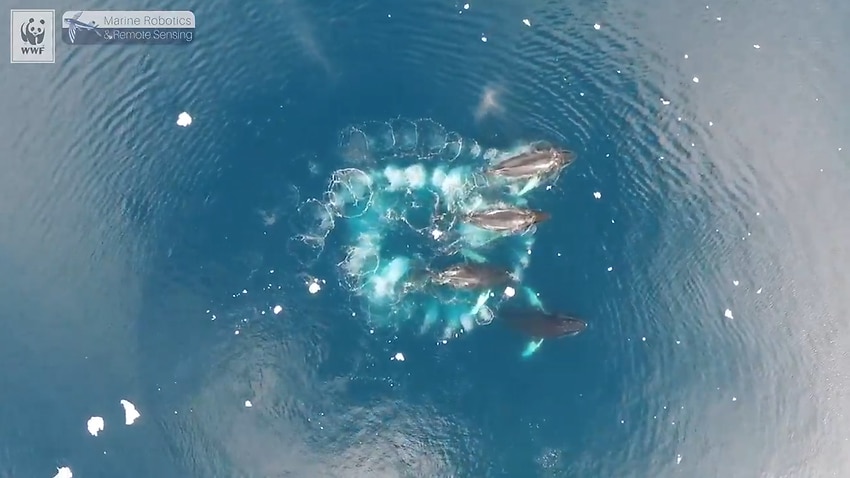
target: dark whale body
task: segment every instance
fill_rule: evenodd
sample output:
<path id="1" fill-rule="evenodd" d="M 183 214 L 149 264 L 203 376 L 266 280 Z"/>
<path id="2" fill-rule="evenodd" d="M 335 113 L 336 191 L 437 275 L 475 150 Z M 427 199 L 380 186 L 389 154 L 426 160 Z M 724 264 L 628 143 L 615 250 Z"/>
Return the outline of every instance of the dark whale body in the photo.
<path id="1" fill-rule="evenodd" d="M 587 323 L 580 319 L 557 313 L 548 313 L 533 309 L 528 310 L 521 310 L 505 311 L 501 318 L 510 327 L 538 340 L 543 339 L 551 339 L 579 334 L 587 328 Z"/>
<path id="2" fill-rule="evenodd" d="M 454 265 L 440 271 L 433 272 L 430 277 L 431 282 L 438 285 L 443 285 L 459 289 L 487 289 L 502 285 L 506 285 L 513 282 L 513 277 L 508 270 L 497 266 L 470 263 L 464 264 Z"/>
<path id="3" fill-rule="evenodd" d="M 574 152 L 566 150 L 560 150 L 550 146 L 539 144 L 534 146 L 531 150 L 509 158 L 489 167 L 487 171 L 489 175 L 512 179 L 530 179 L 536 177 L 552 175 L 572 163 L 577 156 Z"/>
<path id="4" fill-rule="evenodd" d="M 483 229 L 499 233 L 520 234 L 526 232 L 533 226 L 550 218 L 550 214 L 546 212 L 516 207 L 509 207 L 505 208 L 496 208 L 472 212 L 468 214 L 463 218 L 464 222 L 471 224 Z"/>

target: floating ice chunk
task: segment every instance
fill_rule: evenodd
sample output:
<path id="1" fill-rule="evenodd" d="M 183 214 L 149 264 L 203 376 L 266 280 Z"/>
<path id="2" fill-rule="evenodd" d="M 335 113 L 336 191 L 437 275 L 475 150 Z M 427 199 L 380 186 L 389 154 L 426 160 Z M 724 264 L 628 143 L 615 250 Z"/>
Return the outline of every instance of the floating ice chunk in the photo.
<path id="1" fill-rule="evenodd" d="M 677 465 L 681 463 L 682 459 L 682 455 L 681 454 L 677 454 L 677 462 L 676 460 Z"/>
<path id="2" fill-rule="evenodd" d="M 760 45 L 759 44 L 755 44 L 752 46 L 756 49 L 760 49 Z"/>
<path id="3" fill-rule="evenodd" d="M 72 478 L 73 476 L 72 472 L 70 468 L 71 467 L 64 466 L 66 467 L 57 468 L 57 472 L 54 476 L 54 478 Z"/>
<path id="4" fill-rule="evenodd" d="M 176 122 L 177 125 L 183 127 L 187 127 L 191 124 L 193 119 L 192 118 L 187 112 L 181 112 L 178 116 L 178 118 Z"/>
<path id="5" fill-rule="evenodd" d="M 612 271 L 613 271 L 613 267 L 609 266 L 607 269 L 609 272 Z"/>
<path id="6" fill-rule="evenodd" d="M 696 77 L 693 77 L 692 81 L 695 83 L 699 83 L 699 78 L 695 76 Z"/>
<path id="7" fill-rule="evenodd" d="M 127 400 L 123 399 L 119 401 L 124 408 L 125 412 L 125 425 L 132 425 L 135 421 L 135 420 L 141 416 L 137 410 L 134 404 Z"/>
<path id="8" fill-rule="evenodd" d="M 597 191 L 593 193 L 594 198 L 599 199 L 602 197 L 601 192 Z"/>
<path id="9" fill-rule="evenodd" d="M 733 403 L 735 401 L 737 401 L 737 397 L 734 397 L 733 395 L 732 399 Z"/>
<path id="10" fill-rule="evenodd" d="M 734 286 L 738 286 L 739 285 L 739 281 L 737 280 L 733 280 L 732 282 Z"/>
<path id="11" fill-rule="evenodd" d="M 273 313 L 277 315 L 278 314 L 283 310 L 282 306 L 278 305 L 275 305 L 273 309 Z"/>
<path id="12" fill-rule="evenodd" d="M 443 234 L 443 232 L 438 229 L 434 229 L 431 233 L 432 237 L 436 240 L 440 238 Z"/>
<path id="13" fill-rule="evenodd" d="M 482 35 L 481 40 L 481 41 L 486 43 L 487 41 L 487 37 Z"/>
<path id="14" fill-rule="evenodd" d="M 251 408 L 253 405 L 251 401 L 250 400 L 246 400 L 244 403 L 244 406 L 247 408 Z"/>
<path id="15" fill-rule="evenodd" d="M 463 8 L 465 9 L 463 10 L 468 10 L 470 8 L 470 4 L 469 3 L 465 3 L 467 4 L 464 4 Z"/>
<path id="16" fill-rule="evenodd" d="M 601 26 L 599 23 L 595 23 L 593 27 L 594 27 L 595 30 L 600 30 Z"/>
<path id="17" fill-rule="evenodd" d="M 104 418 L 96 416 L 92 416 L 87 422 L 87 428 L 90 434 L 94 436 L 97 436 L 99 432 L 103 430 L 105 426 Z"/>
<path id="18" fill-rule="evenodd" d="M 507 286 L 504 291 L 504 295 L 509 298 L 514 296 L 516 292 L 514 288 L 513 287 Z"/>
<path id="19" fill-rule="evenodd" d="M 392 359 L 396 360 L 397 361 L 405 361 L 405 357 L 404 357 L 403 353 L 399 352 L 397 353 L 396 353 Z"/>
<path id="20" fill-rule="evenodd" d="M 761 293 L 763 289 L 761 288 L 759 288 L 756 292 L 756 294 L 761 294 Z"/>
<path id="21" fill-rule="evenodd" d="M 308 286 L 308 291 L 310 294 L 314 294 L 318 293 L 321 289 L 321 287 L 318 282 L 313 281 L 315 282 L 311 282 Z"/>
<path id="22" fill-rule="evenodd" d="M 730 309 L 726 309 L 724 315 L 725 317 L 729 319 L 733 319 L 734 318 L 731 310 Z"/>
<path id="23" fill-rule="evenodd" d="M 523 19 L 523 22 L 525 25 L 530 27 L 531 25 L 531 24 L 530 20 L 526 18 L 527 19 Z"/>

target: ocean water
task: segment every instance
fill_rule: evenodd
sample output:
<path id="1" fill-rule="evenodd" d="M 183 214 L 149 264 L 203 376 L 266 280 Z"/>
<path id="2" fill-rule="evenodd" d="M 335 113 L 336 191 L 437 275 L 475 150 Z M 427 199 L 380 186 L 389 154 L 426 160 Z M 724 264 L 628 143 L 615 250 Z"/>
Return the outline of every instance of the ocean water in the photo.
<path id="1" fill-rule="evenodd" d="M 0 80 L 0 269 L 4 278 L 0 294 L 0 477 L 49 477 L 68 466 L 76 477 L 842 477 L 850 473 L 848 349 L 850 194 L 850 64 L 845 59 L 850 9 L 845 3 L 628 1 L 574 2 L 500 0 L 467 4 L 431 0 L 343 2 L 285 0 L 236 4 L 100 1 L 88 9 L 192 9 L 197 19 L 197 39 L 189 46 L 58 46 L 56 65 L 2 65 Z M 575 314 L 590 324 L 581 335 L 547 342 L 529 359 L 519 357 L 527 339 L 495 321 L 443 342 L 441 328 L 422 330 L 418 315 L 374 325 L 340 274 L 337 257 L 345 251 L 349 222 L 341 219 L 318 256 L 294 239 L 305 230 L 304 201 L 322 195 L 334 170 L 353 166 L 339 137 L 350 126 L 395 118 L 428 119 L 487 151 L 543 139 L 578 152 L 578 159 L 551 188 L 530 192 L 529 202 L 553 216 L 537 229 L 524 279 L 549 309 Z M 142 416 L 127 426 L 121 399 L 133 403 Z M 93 437 L 85 428 L 90 416 L 103 417 L 106 428 Z M 184 110 L 194 119 L 187 128 L 175 123 Z"/>

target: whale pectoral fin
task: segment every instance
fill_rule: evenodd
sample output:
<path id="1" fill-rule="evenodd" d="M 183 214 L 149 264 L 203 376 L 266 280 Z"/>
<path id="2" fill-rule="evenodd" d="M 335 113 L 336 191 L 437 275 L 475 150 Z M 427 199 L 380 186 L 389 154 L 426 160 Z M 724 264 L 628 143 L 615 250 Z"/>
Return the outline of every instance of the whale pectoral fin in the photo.
<path id="1" fill-rule="evenodd" d="M 541 183 L 540 178 L 535 176 L 526 183 L 523 187 L 518 193 L 519 196 L 523 196 L 535 188 Z"/>
<path id="2" fill-rule="evenodd" d="M 539 348 L 542 344 L 544 340 L 540 339 L 538 340 L 532 340 L 531 342 L 527 343 L 525 348 L 522 353 L 522 358 L 527 358 L 534 354 Z"/>

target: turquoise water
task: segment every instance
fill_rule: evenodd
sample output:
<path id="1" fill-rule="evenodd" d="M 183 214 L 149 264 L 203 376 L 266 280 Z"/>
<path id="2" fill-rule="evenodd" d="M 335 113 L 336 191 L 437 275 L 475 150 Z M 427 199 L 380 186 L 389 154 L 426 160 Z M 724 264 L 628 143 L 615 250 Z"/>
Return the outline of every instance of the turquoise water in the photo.
<path id="1" fill-rule="evenodd" d="M 850 65 L 840 56 L 850 36 L 844 24 L 850 12 L 843 3 L 791 3 L 557 2 L 409 2 L 313 3 L 290 0 L 220 8 L 198 4 L 101 2 L 97 9 L 193 9 L 198 22 L 197 40 L 189 47 L 78 47 L 59 44 L 56 65 L 2 65 L 2 173 L 0 177 L 0 265 L 6 278 L 2 292 L 0 477 L 50 477 L 66 465 L 79 477 L 477 476 L 496 477 L 738 477 L 847 476 L 848 304 L 848 161 Z M 537 230 L 525 277 L 548 307 L 580 316 L 591 325 L 582 335 L 548 342 L 526 361 L 519 357 L 526 340 L 497 321 L 442 344 L 442 331 L 369 323 L 359 298 L 344 285 L 334 255 L 345 248 L 345 235 L 329 237 L 324 254 L 310 263 L 292 241 L 304 219 L 296 212 L 305 199 L 322 194 L 333 171 L 350 166 L 339 152 L 339 133 L 352 125 L 395 118 L 430 119 L 487 149 L 544 139 L 576 151 L 579 157 L 550 190 L 536 190 L 528 200 L 554 217 Z M 122 398 L 134 403 L 142 417 L 125 426 Z M 95 437 L 85 429 L 90 416 L 103 416 L 107 427 Z M 183 110 L 194 118 L 185 129 L 174 123 Z M 311 295 L 306 283 L 323 279 L 321 291 Z"/>

